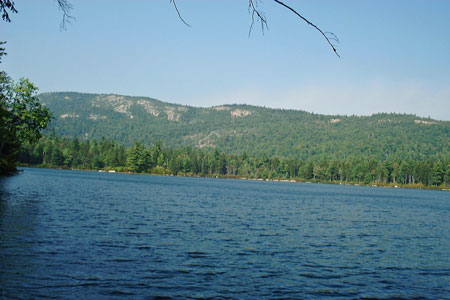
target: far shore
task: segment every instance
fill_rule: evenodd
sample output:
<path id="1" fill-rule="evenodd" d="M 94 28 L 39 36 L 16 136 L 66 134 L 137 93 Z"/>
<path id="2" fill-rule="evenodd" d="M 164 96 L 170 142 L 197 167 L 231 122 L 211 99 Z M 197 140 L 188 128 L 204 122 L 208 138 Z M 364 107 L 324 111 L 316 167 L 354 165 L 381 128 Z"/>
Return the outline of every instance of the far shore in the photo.
<path id="1" fill-rule="evenodd" d="M 230 175 L 210 174 L 206 175 L 200 174 L 178 172 L 177 174 L 172 174 L 168 172 L 162 173 L 151 173 L 145 172 L 141 173 L 137 173 L 129 171 L 120 171 L 112 169 L 102 169 L 98 170 L 86 169 L 64 168 L 45 165 L 47 166 L 19 164 L 19 167 L 34 168 L 50 169 L 65 170 L 82 171 L 97 172 L 115 174 L 151 175 L 157 176 L 161 176 L 176 177 L 174 176 L 185 177 L 210 178 L 221 179 L 249 180 L 254 181 L 279 182 L 298 183 L 332 184 L 351 186 L 365 186 L 372 187 L 395 188 L 413 189 L 432 190 L 450 191 L 450 186 L 427 186 L 420 183 L 418 184 L 385 183 L 370 182 L 372 183 L 356 182 L 332 181 L 306 180 L 299 178 L 286 179 L 284 178 L 267 178 L 245 177 L 234 175 Z"/>

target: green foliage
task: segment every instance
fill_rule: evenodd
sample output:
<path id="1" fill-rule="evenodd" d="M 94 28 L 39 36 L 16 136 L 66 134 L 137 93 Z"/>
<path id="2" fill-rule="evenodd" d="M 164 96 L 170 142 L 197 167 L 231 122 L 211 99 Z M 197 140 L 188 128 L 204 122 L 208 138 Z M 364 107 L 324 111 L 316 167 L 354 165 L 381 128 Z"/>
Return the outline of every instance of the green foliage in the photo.
<path id="1" fill-rule="evenodd" d="M 27 79 L 21 79 L 16 84 L 9 78 L 5 72 L 0 72 L 0 171 L 0 175 L 9 174 L 15 172 L 21 145 L 28 143 L 36 142 L 41 136 L 40 131 L 45 128 L 50 121 L 50 115 L 49 110 L 41 105 L 36 94 L 37 88 Z"/>
<path id="2" fill-rule="evenodd" d="M 294 180 L 326 182 L 345 182 L 383 185 L 384 184 L 403 184 L 413 186 L 448 186 L 450 182 L 450 156 L 435 155 L 424 161 L 395 159 L 391 160 L 377 161 L 372 157 L 363 155 L 340 160 L 329 160 L 325 157 L 319 160 L 299 160 L 290 158 L 261 156 L 251 156 L 245 152 L 240 155 L 228 154 L 215 149 L 213 152 L 189 147 L 179 148 L 164 148 L 160 142 L 148 148 L 139 142 L 127 149 L 107 139 L 82 141 L 54 136 L 44 136 L 35 145 L 27 143 L 21 154 L 21 161 L 26 164 L 81 169 L 101 169 L 144 173 L 182 175 L 259 178 L 278 180 Z"/>
<path id="3" fill-rule="evenodd" d="M 245 152 L 253 156 L 284 157 L 305 161 L 309 160 L 318 161 L 325 157 L 329 160 L 344 160 L 350 157 L 369 156 L 377 160 L 424 160 L 433 155 L 448 155 L 450 147 L 450 122 L 425 119 L 413 115 L 391 114 L 377 114 L 369 117 L 347 116 L 328 116 L 308 113 L 303 111 L 273 109 L 244 105 L 227 105 L 209 108 L 198 108 L 171 104 L 149 98 L 112 95 L 69 93 L 46 93 L 39 96 L 41 100 L 56 115 L 51 127 L 59 135 L 72 138 L 87 139 L 100 139 L 104 137 L 114 140 L 123 145 L 132 146 L 137 139 L 147 146 L 161 140 L 168 146 L 174 148 L 189 147 L 207 149 L 212 152 L 216 147 L 226 153 L 239 155 Z M 155 165 L 155 157 L 151 157 Z"/>
<path id="4" fill-rule="evenodd" d="M 33 143 L 40 132 L 27 129 L 19 134 L 1 127 L 5 134 L 14 134 L 14 141 L 27 142 L 21 154 L 21 162 L 28 164 L 83 169 L 100 169 L 159 174 L 238 177 L 329 182 L 344 182 L 372 184 L 403 184 L 413 186 L 448 186 L 450 178 L 449 122 L 435 121 L 410 115 L 380 114 L 369 117 L 324 116 L 298 111 L 269 109 L 243 105 L 231 105 L 207 109 L 179 106 L 161 102 L 153 99 L 121 96 L 69 93 L 54 93 L 40 95 L 43 102 L 57 114 L 51 134 Z M 13 95 L 29 100 L 33 86 L 22 80 L 15 90 L 8 89 L 8 99 L 15 99 Z M 33 115 L 33 106 L 16 105 L 13 109 L 2 105 L 2 110 L 9 114 L 14 111 L 21 112 L 29 120 L 39 120 L 39 115 Z M 19 147 L 9 147 L 14 153 L 17 157 Z M 30 129 L 39 127 L 39 123 L 31 123 Z M 3 125 L 10 119 L 2 116 Z"/>
<path id="5" fill-rule="evenodd" d="M 433 185 L 439 185 L 443 183 L 445 176 L 445 174 L 446 172 L 444 163 L 440 161 L 439 161 L 435 163 L 433 168 L 432 171 L 432 181 Z"/>
<path id="6" fill-rule="evenodd" d="M 126 166 L 132 171 L 137 173 L 141 173 L 148 170 L 152 167 L 151 153 L 147 150 L 145 148 L 140 142 L 136 142 L 134 146 L 128 151 L 128 155 L 126 161 Z"/>

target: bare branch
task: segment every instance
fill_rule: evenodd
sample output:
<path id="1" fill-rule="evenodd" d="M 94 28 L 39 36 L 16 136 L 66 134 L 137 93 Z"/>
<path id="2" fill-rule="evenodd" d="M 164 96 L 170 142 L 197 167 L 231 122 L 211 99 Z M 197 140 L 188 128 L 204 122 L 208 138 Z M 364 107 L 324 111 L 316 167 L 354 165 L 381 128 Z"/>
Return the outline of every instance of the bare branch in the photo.
<path id="1" fill-rule="evenodd" d="M 176 4 L 176 0 L 170 0 L 171 3 L 173 3 L 175 9 L 178 15 L 178 16 L 180 19 L 186 26 L 191 27 L 190 24 L 187 23 L 183 18 Z"/>
<path id="2" fill-rule="evenodd" d="M 317 26 L 304 17 L 294 9 L 293 8 L 278 0 L 273 1 L 277 3 L 293 12 L 296 15 L 304 21 L 309 25 L 311 26 L 321 33 L 324 38 L 325 38 L 327 42 L 331 47 L 335 54 L 339 57 L 340 57 L 335 46 L 331 41 L 333 41 L 339 44 L 339 40 L 336 35 L 330 32 L 324 32 Z"/>
<path id="3" fill-rule="evenodd" d="M 66 30 L 66 24 L 71 24 L 71 21 L 76 19 L 71 15 L 71 11 L 73 8 L 72 4 L 66 0 L 55 0 L 57 3 L 60 11 L 62 12 L 63 16 L 62 21 L 60 25 L 60 29 L 62 30 Z"/>
<path id="4" fill-rule="evenodd" d="M 251 13 L 252 20 L 249 31 L 249 37 L 250 35 L 255 21 L 255 17 L 256 17 L 258 22 L 260 22 L 261 26 L 262 33 L 264 34 L 264 30 L 266 29 L 268 30 L 267 20 L 263 13 L 257 8 L 258 6 L 258 0 L 249 0 L 249 3 L 248 8 L 250 15 Z"/>
<path id="5" fill-rule="evenodd" d="M 59 10 L 62 12 L 63 16 L 62 21 L 60 25 L 61 30 L 65 30 L 66 28 L 66 24 L 70 24 L 72 20 L 76 19 L 71 15 L 71 11 L 73 8 L 72 4 L 67 0 L 54 0 L 58 5 Z M 16 13 L 18 12 L 15 7 L 14 5 L 14 1 L 10 0 L 0 0 L 0 12 L 2 15 L 2 19 L 7 22 L 11 22 L 10 18 L 9 13 Z"/>

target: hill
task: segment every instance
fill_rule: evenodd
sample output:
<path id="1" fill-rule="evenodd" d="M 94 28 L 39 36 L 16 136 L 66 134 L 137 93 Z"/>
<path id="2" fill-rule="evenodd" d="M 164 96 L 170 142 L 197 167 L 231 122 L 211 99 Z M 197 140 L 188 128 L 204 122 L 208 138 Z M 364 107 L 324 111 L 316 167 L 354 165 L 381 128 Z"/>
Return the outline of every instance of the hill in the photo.
<path id="1" fill-rule="evenodd" d="M 304 111 L 275 109 L 246 105 L 226 105 L 204 108 L 185 106 L 168 103 L 151 98 L 126 96 L 110 94 L 87 94 L 71 92 L 40 93 L 40 101 L 51 110 L 54 118 L 51 127 L 58 135 L 83 139 L 98 139 L 105 137 L 128 146 L 139 140 L 148 145 L 161 141 L 168 147 L 181 147 L 218 148 L 223 152 L 239 154 L 245 152 L 257 155 L 278 156 L 302 159 L 326 157 L 332 159 L 341 159 L 351 156 L 367 155 L 382 160 L 394 157 L 402 159 L 423 159 L 437 155 L 449 155 L 450 143 L 450 122 L 421 118 L 414 115 L 398 114 L 377 114 L 370 116 L 348 116 L 312 114 Z"/>

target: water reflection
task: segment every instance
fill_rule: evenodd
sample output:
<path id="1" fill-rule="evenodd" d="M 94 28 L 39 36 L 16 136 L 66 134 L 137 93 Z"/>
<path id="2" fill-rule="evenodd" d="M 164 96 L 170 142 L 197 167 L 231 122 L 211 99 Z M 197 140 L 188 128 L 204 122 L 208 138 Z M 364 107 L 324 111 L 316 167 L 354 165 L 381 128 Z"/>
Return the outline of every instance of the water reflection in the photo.
<path id="1" fill-rule="evenodd" d="M 5 184 L 4 182 L 8 179 L 0 176 L 0 224 L 1 224 L 3 217 L 6 212 L 7 206 L 7 201 L 6 196 L 7 198 L 7 192 L 5 191 L 4 184 Z"/>
<path id="2" fill-rule="evenodd" d="M 12 296 L 17 297 L 16 292 L 16 288 L 25 289 L 27 285 L 23 286 L 24 279 L 38 276 L 36 273 L 41 266 L 34 245 L 40 240 L 36 234 L 36 221 L 40 213 L 36 193 L 30 191 L 37 188 L 30 182 L 25 182 L 22 174 L 0 179 L 0 247 L 1 251 L 0 260 L 0 277 L 2 289 L 2 297 L 7 299 Z"/>

